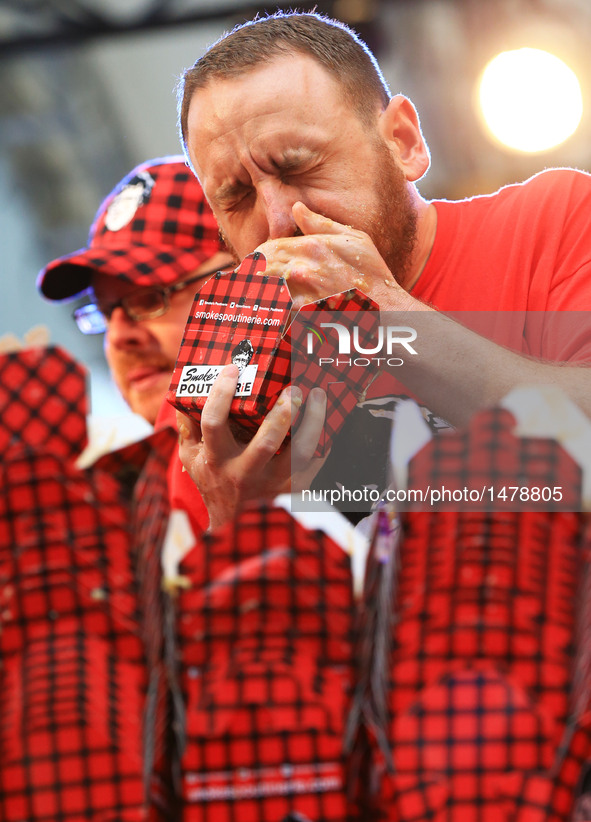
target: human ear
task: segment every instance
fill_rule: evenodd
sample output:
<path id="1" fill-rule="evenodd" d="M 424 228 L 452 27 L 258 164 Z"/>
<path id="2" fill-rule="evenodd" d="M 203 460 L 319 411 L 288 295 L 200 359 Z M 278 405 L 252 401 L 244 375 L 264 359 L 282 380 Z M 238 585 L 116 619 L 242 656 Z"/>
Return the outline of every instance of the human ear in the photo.
<path id="1" fill-rule="evenodd" d="M 392 97 L 385 110 L 381 112 L 378 124 L 379 133 L 393 153 L 408 180 L 413 182 L 419 180 L 428 170 L 430 163 L 430 156 L 429 151 L 421 131 L 418 114 L 412 102 L 403 95 L 399 94 Z"/>

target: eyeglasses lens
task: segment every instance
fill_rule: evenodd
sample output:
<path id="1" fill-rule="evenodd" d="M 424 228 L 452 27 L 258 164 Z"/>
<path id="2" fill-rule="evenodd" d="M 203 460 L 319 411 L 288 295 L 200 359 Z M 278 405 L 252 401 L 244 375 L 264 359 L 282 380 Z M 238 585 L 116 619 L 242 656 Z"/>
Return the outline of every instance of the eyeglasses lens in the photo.
<path id="1" fill-rule="evenodd" d="M 140 320 L 152 318 L 160 315 L 164 313 L 168 307 L 166 295 L 159 291 L 151 290 L 129 295 L 122 300 L 123 307 L 129 317 L 135 320 Z"/>
<path id="2" fill-rule="evenodd" d="M 101 312 L 95 304 L 88 304 L 79 308 L 74 311 L 74 318 L 79 330 L 85 335 L 98 334 L 103 333 L 106 329 L 106 323 L 105 318 Z"/>

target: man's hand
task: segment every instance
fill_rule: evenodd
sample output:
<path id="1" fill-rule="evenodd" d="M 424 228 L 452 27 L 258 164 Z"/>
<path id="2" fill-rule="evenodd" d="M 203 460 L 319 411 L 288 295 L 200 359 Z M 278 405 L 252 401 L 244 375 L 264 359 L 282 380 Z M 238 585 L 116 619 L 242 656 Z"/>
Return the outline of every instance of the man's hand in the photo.
<path id="1" fill-rule="evenodd" d="M 266 273 L 285 276 L 297 307 L 355 286 L 375 301 L 383 312 L 410 312 L 408 323 L 417 333 L 415 346 L 418 356 L 405 357 L 404 367 L 397 368 L 395 376 L 433 412 L 455 425 L 465 425 L 478 410 L 496 405 L 516 386 L 526 384 L 551 384 L 559 386 L 591 417 L 591 371 L 588 366 L 564 366 L 523 356 L 500 346 L 459 324 L 408 294 L 395 279 L 367 234 L 314 213 L 298 201 L 293 206 L 293 216 L 303 235 L 268 241 L 257 248 L 267 259 Z"/>
<path id="2" fill-rule="evenodd" d="M 200 491 L 210 517 L 210 529 L 216 528 L 235 517 L 246 502 L 255 499 L 271 498 L 295 485 L 300 489 L 316 474 L 324 460 L 313 457 L 324 423 L 326 408 L 326 396 L 322 390 L 314 389 L 310 392 L 302 422 L 292 440 L 277 454 L 302 402 L 301 390 L 291 385 L 284 390 L 250 442 L 244 443 L 235 437 L 229 419 L 230 409 L 239 376 L 237 365 L 228 365 L 222 371 L 213 386 L 203 409 L 200 425 L 177 410 L 177 421 L 180 438 L 179 454 L 182 462 Z"/>
<path id="3" fill-rule="evenodd" d="M 286 277 L 296 310 L 302 305 L 356 287 L 386 310 L 404 310 L 421 306 L 396 281 L 367 233 L 339 223 L 309 210 L 301 201 L 293 205 L 294 218 L 303 235 L 269 240 L 255 249 L 263 253 L 267 261 L 265 274 Z"/>

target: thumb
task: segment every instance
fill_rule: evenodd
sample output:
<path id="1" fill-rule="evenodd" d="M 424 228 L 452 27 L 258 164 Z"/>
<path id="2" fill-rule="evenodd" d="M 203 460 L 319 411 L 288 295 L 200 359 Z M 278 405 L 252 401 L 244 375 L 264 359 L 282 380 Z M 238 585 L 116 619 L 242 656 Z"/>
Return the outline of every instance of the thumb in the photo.
<path id="1" fill-rule="evenodd" d="M 292 214 L 297 225 L 304 235 L 319 234 L 350 234 L 355 231 L 352 227 L 337 222 L 323 215 L 317 213 L 308 208 L 303 202 L 297 200 L 292 207 Z"/>

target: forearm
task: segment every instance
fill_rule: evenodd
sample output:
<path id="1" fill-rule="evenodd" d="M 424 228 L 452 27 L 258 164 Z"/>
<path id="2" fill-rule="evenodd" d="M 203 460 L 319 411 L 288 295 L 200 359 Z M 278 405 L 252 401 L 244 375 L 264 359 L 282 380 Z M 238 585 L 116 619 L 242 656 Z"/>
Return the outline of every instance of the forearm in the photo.
<path id="1" fill-rule="evenodd" d="M 420 311 L 412 309 L 396 317 L 404 316 L 406 324 L 416 330 L 418 336 L 412 345 L 418 354 L 404 356 L 404 364 L 396 375 L 415 396 L 433 412 L 457 426 L 466 424 L 477 410 L 496 405 L 515 387 L 526 384 L 550 384 L 561 388 L 587 415 L 591 416 L 591 368 L 585 365 L 561 364 L 538 360 L 508 349 L 472 331 L 439 312 L 423 307 Z M 415 300 L 415 306 L 422 305 Z"/>

